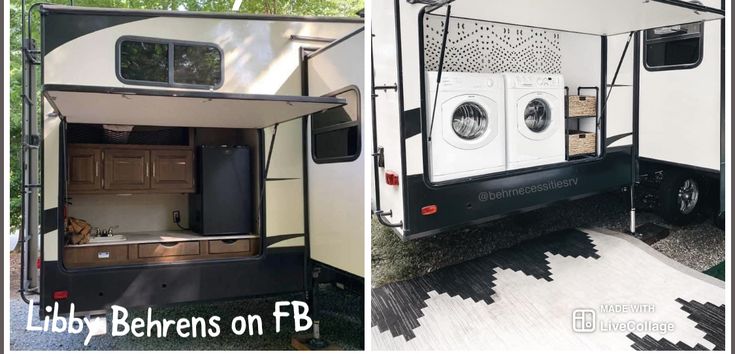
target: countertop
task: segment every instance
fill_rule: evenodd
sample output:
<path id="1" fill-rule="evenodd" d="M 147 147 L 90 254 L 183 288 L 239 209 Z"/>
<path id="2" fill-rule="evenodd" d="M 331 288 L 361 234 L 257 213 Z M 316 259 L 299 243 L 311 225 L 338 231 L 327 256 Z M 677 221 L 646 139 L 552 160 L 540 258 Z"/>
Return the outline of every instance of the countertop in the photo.
<path id="1" fill-rule="evenodd" d="M 65 247 L 87 247 L 115 245 L 169 242 L 194 241 L 205 240 L 218 240 L 239 239 L 258 238 L 259 236 L 250 234 L 234 235 L 210 236 L 205 236 L 189 231 L 148 231 L 144 232 L 123 232 L 117 233 L 125 236 L 127 240 L 118 241 L 89 243 L 77 245 L 65 245 Z"/>

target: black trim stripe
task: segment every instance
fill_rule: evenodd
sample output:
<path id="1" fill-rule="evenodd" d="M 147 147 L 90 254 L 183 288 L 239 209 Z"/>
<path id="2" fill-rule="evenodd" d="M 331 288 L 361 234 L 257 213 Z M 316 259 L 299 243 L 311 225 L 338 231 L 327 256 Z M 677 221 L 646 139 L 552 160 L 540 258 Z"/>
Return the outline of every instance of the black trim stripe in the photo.
<path id="1" fill-rule="evenodd" d="M 286 234 L 284 235 L 270 236 L 266 237 L 266 247 L 269 247 L 277 243 L 279 243 L 288 240 L 300 237 L 305 237 L 305 234 Z"/>
<path id="2" fill-rule="evenodd" d="M 42 235 L 53 231 L 58 230 L 58 208 L 52 208 L 43 211 L 42 221 L 43 219 L 42 228 Z"/>
<path id="3" fill-rule="evenodd" d="M 404 112 L 403 117 L 404 127 L 403 125 L 404 135 L 407 139 L 421 133 L 421 111 L 420 107 L 415 109 L 409 110 Z"/>
<path id="4" fill-rule="evenodd" d="M 155 10 L 121 9 L 123 8 L 102 8 L 43 4 L 41 8 L 44 13 L 59 14 L 94 15 L 125 16 L 137 16 L 149 18 L 156 17 L 175 17 L 198 18 L 231 19 L 240 19 L 270 21 L 307 22 L 348 23 L 363 23 L 364 19 L 357 17 L 339 17 L 317 16 L 288 16 L 233 13 L 210 12 L 198 11 L 177 11 Z"/>
<path id="5" fill-rule="evenodd" d="M 616 136 L 607 137 L 605 140 L 605 147 L 606 147 L 617 141 L 622 139 L 633 134 L 632 132 L 628 132 L 630 133 L 626 133 L 615 135 Z"/>
<path id="6" fill-rule="evenodd" d="M 132 15 L 120 16 L 101 15 L 81 17 L 82 13 L 59 13 L 46 11 L 47 6 L 41 6 L 41 12 L 44 16 L 46 26 L 43 38 L 45 45 L 43 49 L 43 56 L 66 43 L 90 33 L 105 29 L 111 27 L 132 22 L 153 18 L 153 16 L 136 16 Z"/>

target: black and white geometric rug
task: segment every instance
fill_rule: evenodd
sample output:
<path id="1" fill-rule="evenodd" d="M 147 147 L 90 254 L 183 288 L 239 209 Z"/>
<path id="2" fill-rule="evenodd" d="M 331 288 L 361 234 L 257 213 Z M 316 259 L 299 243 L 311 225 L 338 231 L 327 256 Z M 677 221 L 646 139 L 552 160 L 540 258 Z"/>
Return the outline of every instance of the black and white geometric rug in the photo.
<path id="1" fill-rule="evenodd" d="M 659 253 L 644 243 L 628 235 L 600 229 L 582 229 L 556 232 L 480 258 L 438 270 L 421 277 L 391 284 L 372 290 L 372 350 L 620 350 L 725 350 L 725 282 L 687 268 Z"/>

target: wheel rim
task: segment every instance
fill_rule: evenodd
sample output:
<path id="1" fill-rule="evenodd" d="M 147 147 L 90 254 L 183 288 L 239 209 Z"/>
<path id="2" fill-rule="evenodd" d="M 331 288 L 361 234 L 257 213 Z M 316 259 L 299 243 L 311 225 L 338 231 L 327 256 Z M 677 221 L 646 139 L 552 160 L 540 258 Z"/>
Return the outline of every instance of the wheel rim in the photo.
<path id="1" fill-rule="evenodd" d="M 686 179 L 680 187 L 678 191 L 678 199 L 679 211 L 683 214 L 690 214 L 696 207 L 698 202 L 699 196 L 699 189 L 698 185 L 696 181 L 692 179 Z"/>

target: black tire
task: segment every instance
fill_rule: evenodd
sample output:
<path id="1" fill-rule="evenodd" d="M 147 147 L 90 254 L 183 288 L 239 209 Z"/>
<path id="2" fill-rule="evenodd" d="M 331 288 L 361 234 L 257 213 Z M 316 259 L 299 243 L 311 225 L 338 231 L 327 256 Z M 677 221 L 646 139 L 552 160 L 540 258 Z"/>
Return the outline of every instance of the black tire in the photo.
<path id="1" fill-rule="evenodd" d="M 693 222 L 699 219 L 704 202 L 705 192 L 705 187 L 702 179 L 693 174 L 682 171 L 671 171 L 664 172 L 663 180 L 659 187 L 658 195 L 659 203 L 658 213 L 668 222 L 673 225 L 685 225 Z"/>

